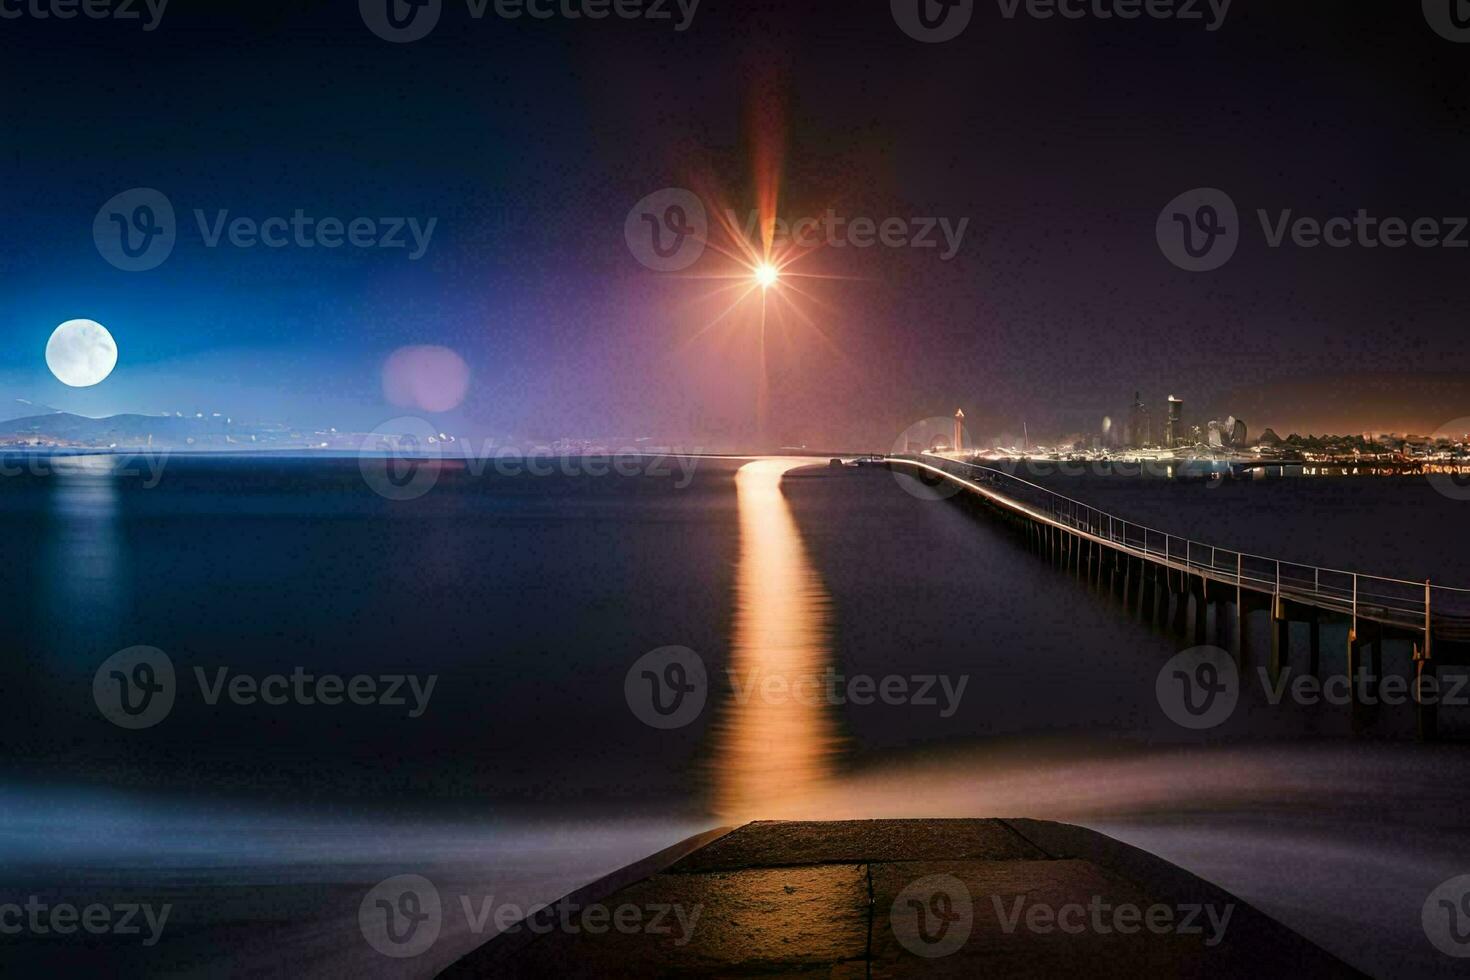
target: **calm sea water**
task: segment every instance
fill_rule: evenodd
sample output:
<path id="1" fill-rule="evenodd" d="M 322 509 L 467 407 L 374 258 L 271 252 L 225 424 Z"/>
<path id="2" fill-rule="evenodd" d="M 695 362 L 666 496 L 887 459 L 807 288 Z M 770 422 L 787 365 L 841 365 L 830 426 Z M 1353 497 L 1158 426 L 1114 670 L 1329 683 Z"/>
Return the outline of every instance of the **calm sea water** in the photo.
<path id="1" fill-rule="evenodd" d="M 1439 882 L 1470 870 L 1461 834 L 1470 793 L 1470 757 L 1461 746 L 1416 744 L 1410 708 L 1386 707 L 1356 736 L 1343 707 L 1272 704 L 1249 684 L 1232 719 L 1206 733 L 1180 729 L 1158 705 L 1154 683 L 1162 663 L 1189 643 L 1134 618 L 1113 599 L 1038 559 L 1000 526 L 951 502 L 921 499 L 890 473 L 707 458 L 636 475 L 507 476 L 446 470 L 425 496 L 397 502 L 372 491 L 354 459 L 172 459 L 159 478 L 86 461 L 0 480 L 0 587 L 6 597 L 0 892 L 55 902 L 173 906 L 155 946 L 135 936 L 0 936 L 7 959 L 33 969 L 98 965 L 122 975 L 292 972 L 328 976 L 427 976 L 490 936 L 454 914 L 459 895 L 527 908 L 705 828 L 758 817 L 1029 816 L 1082 822 L 1149 849 L 1233 890 L 1360 967 L 1381 975 L 1451 975 L 1456 964 L 1430 947 L 1419 922 L 1424 899 Z M 1157 527 L 1285 558 L 1470 585 L 1466 507 L 1413 480 L 1302 480 L 1220 486 L 1088 477 L 1066 480 L 1065 492 Z M 452 907 L 435 947 L 410 961 L 387 959 L 366 943 L 357 908 L 373 883 L 402 872 L 429 876 Z M 173 707 L 151 728 L 122 729 L 101 713 L 93 681 L 109 656 L 141 644 L 164 652 L 178 679 Z M 696 653 L 710 677 L 704 709 L 678 729 L 646 725 L 625 682 L 640 656 L 673 645 Z M 401 677 L 402 704 L 240 703 L 227 692 L 277 675 L 375 679 Z M 928 699 L 830 704 L 764 685 L 829 675 L 925 687 Z M 1324 669 L 1340 668 L 1341 630 L 1326 626 Z M 1447 731 L 1470 732 L 1470 709 L 1444 709 Z M 1407 672 L 1408 647 L 1390 643 L 1385 670 Z"/>

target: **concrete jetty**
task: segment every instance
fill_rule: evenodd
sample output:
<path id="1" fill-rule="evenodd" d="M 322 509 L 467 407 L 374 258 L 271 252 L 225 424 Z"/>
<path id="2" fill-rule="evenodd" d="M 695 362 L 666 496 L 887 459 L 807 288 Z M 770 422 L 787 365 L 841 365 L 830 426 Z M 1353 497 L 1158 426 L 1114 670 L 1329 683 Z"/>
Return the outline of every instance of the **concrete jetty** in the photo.
<path id="1" fill-rule="evenodd" d="M 1079 972 L 1099 977 L 1361 976 L 1344 963 L 1233 895 L 1147 852 L 1076 826 L 1027 818 L 810 822 L 761 821 L 699 835 L 579 890 L 497 936 L 444 971 L 441 977 L 776 976 L 809 975 L 848 978 L 930 976 L 1058 976 Z"/>

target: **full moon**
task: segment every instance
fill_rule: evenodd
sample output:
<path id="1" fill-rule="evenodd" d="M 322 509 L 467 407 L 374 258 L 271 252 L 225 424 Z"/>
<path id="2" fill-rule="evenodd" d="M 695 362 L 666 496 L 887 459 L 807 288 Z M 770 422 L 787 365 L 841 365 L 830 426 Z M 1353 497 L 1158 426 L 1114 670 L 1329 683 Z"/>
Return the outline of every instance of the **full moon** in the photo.
<path id="1" fill-rule="evenodd" d="M 105 327 L 94 321 L 86 319 L 75 319 L 63 323 L 55 329 L 46 346 L 46 359 L 48 367 L 58 380 L 71 387 L 89 387 L 104 381 L 113 370 L 117 361 L 117 349 L 114 339 Z"/>

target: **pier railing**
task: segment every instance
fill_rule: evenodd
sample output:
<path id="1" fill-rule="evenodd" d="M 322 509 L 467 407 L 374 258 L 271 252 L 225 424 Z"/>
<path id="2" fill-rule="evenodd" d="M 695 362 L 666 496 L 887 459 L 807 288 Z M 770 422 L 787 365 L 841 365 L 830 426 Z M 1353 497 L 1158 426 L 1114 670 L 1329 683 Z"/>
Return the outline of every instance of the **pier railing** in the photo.
<path id="1" fill-rule="evenodd" d="M 996 468 L 942 457 L 926 455 L 913 459 L 918 466 L 942 472 L 1017 510 L 1168 567 L 1196 573 L 1214 581 L 1281 596 L 1299 602 L 1404 629 L 1423 630 L 1431 620 L 1436 637 L 1453 640 L 1470 640 L 1470 590 L 1292 562 L 1203 543 L 1127 520 Z"/>

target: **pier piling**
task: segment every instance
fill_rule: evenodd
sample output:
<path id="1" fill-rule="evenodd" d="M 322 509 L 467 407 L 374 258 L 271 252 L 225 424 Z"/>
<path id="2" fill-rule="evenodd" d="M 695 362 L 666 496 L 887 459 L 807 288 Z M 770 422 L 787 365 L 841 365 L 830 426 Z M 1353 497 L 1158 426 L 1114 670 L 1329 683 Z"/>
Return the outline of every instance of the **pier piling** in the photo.
<path id="1" fill-rule="evenodd" d="M 1207 584 L 1205 578 L 1201 577 L 1196 581 L 1191 583 L 1195 602 L 1195 615 L 1194 644 L 1197 646 L 1205 644 L 1207 637 L 1207 623 L 1208 611 Z"/>
<path id="2" fill-rule="evenodd" d="M 1314 676 L 1318 676 L 1320 672 L 1320 654 L 1321 650 L 1320 629 L 1320 611 L 1314 607 L 1310 609 L 1308 621 L 1309 629 L 1309 671 Z"/>
<path id="3" fill-rule="evenodd" d="M 1274 597 L 1271 621 L 1271 645 L 1268 664 L 1268 672 L 1273 685 L 1278 683 L 1283 662 L 1289 663 L 1290 624 L 1286 600 L 1279 593 Z"/>

